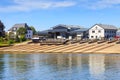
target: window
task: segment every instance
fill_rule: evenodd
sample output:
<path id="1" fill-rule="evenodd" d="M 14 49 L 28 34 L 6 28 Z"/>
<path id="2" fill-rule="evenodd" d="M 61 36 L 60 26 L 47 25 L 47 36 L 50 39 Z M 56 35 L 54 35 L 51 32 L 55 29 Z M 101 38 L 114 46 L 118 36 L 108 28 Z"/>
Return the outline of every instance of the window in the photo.
<path id="1" fill-rule="evenodd" d="M 25 36 L 28 37 L 28 35 Z"/>
<path id="2" fill-rule="evenodd" d="M 112 31 L 109 32 L 112 33 Z"/>
<path id="3" fill-rule="evenodd" d="M 100 33 L 101 33 L 101 30 L 97 31 Z"/>
<path id="4" fill-rule="evenodd" d="M 96 38 L 97 40 L 97 35 Z"/>
<path id="5" fill-rule="evenodd" d="M 18 29 L 14 27 L 13 30 L 16 31 Z"/>
<path id="6" fill-rule="evenodd" d="M 92 31 L 92 33 L 95 33 L 95 31 Z"/>

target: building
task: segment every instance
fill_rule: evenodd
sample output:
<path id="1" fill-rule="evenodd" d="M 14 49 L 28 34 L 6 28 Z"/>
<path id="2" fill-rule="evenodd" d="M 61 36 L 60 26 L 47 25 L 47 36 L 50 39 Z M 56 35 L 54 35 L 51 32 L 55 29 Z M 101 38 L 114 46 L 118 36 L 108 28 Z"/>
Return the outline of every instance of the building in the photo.
<path id="1" fill-rule="evenodd" d="M 0 37 L 4 37 L 5 35 L 5 33 L 4 28 L 5 28 L 4 24 L 0 21 Z"/>
<path id="2" fill-rule="evenodd" d="M 83 39 L 87 39 L 88 37 L 88 29 L 86 28 L 79 28 L 81 29 L 74 30 L 70 32 L 70 36 L 71 34 L 72 38 L 76 38 L 78 40 Z"/>
<path id="3" fill-rule="evenodd" d="M 89 31 L 89 39 L 107 39 L 115 37 L 116 35 L 117 28 L 116 27 L 112 25 L 100 24 L 96 24 L 90 28 Z"/>
<path id="4" fill-rule="evenodd" d="M 85 35 L 88 29 L 78 26 L 74 25 L 68 25 L 61 24 L 57 25 L 48 30 L 43 31 L 39 32 L 40 37 L 42 34 L 42 36 L 46 36 L 50 38 L 59 39 L 71 39 L 75 38 L 80 39 L 87 37 L 87 35 Z"/>
<path id="5" fill-rule="evenodd" d="M 8 33 L 12 32 L 13 34 L 12 36 L 14 39 L 17 33 L 17 30 L 22 27 L 27 29 L 27 33 L 25 35 L 26 39 L 31 39 L 33 36 L 33 32 L 29 26 L 25 23 L 21 23 L 23 24 L 16 24 L 11 28 L 8 30 Z"/>
<path id="6" fill-rule="evenodd" d="M 116 38 L 120 39 L 120 29 L 118 29 L 116 33 Z"/>

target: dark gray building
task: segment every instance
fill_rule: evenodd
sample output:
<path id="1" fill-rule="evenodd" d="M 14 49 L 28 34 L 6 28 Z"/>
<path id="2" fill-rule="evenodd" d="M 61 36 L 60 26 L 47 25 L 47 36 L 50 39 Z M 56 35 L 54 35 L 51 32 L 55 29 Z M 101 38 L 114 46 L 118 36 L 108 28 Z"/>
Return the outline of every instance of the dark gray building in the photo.
<path id="1" fill-rule="evenodd" d="M 42 31 L 40 31 L 39 34 L 41 36 L 46 36 L 50 38 L 59 39 L 57 38 L 64 39 L 70 39 L 77 38 L 78 39 L 87 38 L 88 34 L 87 36 L 87 31 L 88 29 L 78 26 L 74 25 L 66 25 L 61 24 L 57 25 L 53 27 L 51 27 L 53 28 L 48 30 Z"/>

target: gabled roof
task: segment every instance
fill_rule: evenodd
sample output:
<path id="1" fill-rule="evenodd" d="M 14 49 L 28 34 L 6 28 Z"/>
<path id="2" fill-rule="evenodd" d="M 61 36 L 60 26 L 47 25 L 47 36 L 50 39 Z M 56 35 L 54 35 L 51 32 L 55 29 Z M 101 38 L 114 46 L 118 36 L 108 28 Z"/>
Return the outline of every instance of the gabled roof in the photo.
<path id="1" fill-rule="evenodd" d="M 77 28 L 83 28 L 81 26 L 77 25 L 70 25 L 60 24 L 55 26 L 54 25 L 53 29 L 59 27 L 63 27 L 68 29 Z"/>
<path id="2" fill-rule="evenodd" d="M 16 24 L 12 27 L 24 27 L 28 25 L 26 23 L 22 23 L 20 24 Z"/>
<path id="3" fill-rule="evenodd" d="M 118 30 L 116 29 L 118 28 L 113 25 L 101 24 L 94 24 L 97 25 L 103 28 L 104 29 L 113 29 Z"/>
<path id="4" fill-rule="evenodd" d="M 15 28 L 19 28 L 23 27 L 27 29 L 27 30 L 31 30 L 31 29 L 26 23 L 22 23 L 20 24 L 16 24 L 11 28 L 7 31 L 12 31 L 14 27 Z"/>
<path id="5" fill-rule="evenodd" d="M 88 28 L 83 28 L 75 30 L 74 30 L 69 33 L 81 33 L 85 31 L 88 31 Z"/>
<path id="6" fill-rule="evenodd" d="M 51 30 L 49 29 L 47 30 L 39 31 L 38 34 L 49 34 L 47 33 Z"/>

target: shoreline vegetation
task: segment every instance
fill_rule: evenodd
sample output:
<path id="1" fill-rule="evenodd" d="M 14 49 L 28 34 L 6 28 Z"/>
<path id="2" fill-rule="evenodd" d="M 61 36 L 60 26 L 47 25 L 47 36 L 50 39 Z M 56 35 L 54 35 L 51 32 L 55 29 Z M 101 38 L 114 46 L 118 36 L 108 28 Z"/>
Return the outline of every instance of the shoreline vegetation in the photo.
<path id="1" fill-rule="evenodd" d="M 3 53 L 22 53 L 20 54 L 24 53 L 22 54 L 27 53 L 52 53 L 56 54 L 59 53 L 64 54 L 69 53 L 67 54 L 72 53 L 88 53 L 93 54 L 95 53 L 98 54 L 96 53 L 101 54 L 113 54 L 113 53 L 115 54 L 120 53 L 120 44 L 116 44 L 116 42 L 110 42 L 112 43 L 107 42 L 97 43 L 98 42 L 92 43 L 81 43 L 83 44 L 77 43 L 72 44 L 58 45 L 40 45 L 40 43 L 33 43 L 27 44 L 31 41 L 26 41 L 28 42 L 25 42 L 13 45 L 14 46 L 4 47 L 0 47 L 0 52 Z"/>

